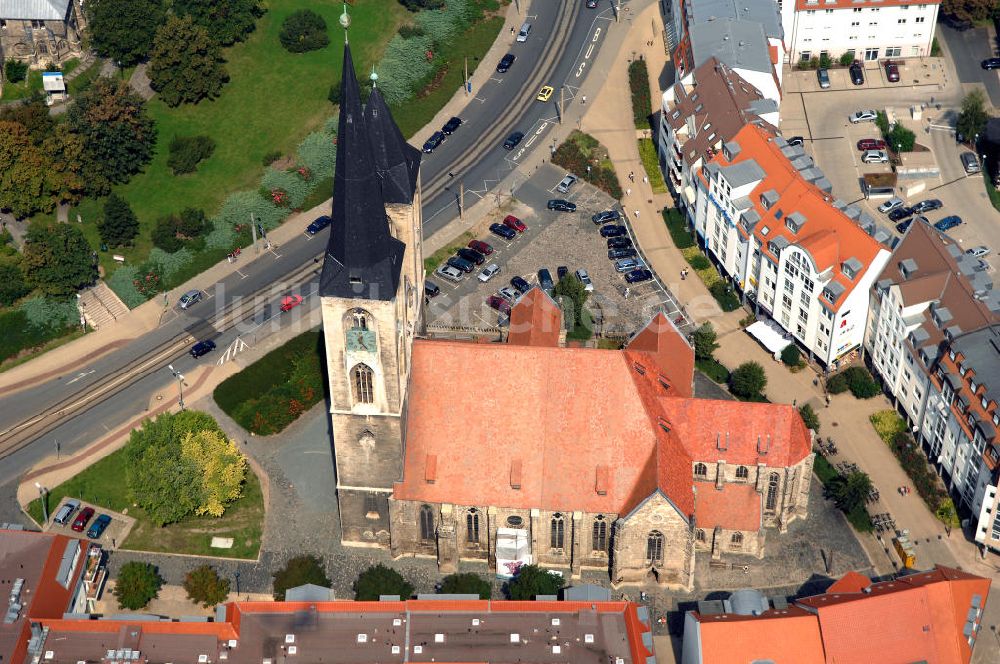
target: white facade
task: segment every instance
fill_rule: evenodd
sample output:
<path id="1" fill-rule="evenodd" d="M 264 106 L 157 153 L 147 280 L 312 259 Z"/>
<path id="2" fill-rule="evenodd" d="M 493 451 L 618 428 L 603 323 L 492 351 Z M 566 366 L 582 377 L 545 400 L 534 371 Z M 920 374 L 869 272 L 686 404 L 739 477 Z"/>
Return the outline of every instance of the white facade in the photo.
<path id="1" fill-rule="evenodd" d="M 848 51 L 854 51 L 856 59 L 870 61 L 888 58 L 922 57 L 930 54 L 934 35 L 939 2 L 887 0 L 883 2 L 864 0 L 853 2 L 842 0 L 784 0 L 781 10 L 789 61 L 793 64 L 825 53 L 835 60 Z"/>
<path id="2" fill-rule="evenodd" d="M 987 485 L 983 502 L 979 513 L 979 517 L 974 540 L 985 548 L 1000 552 L 1000 521 L 996 520 L 998 506 L 1000 508 L 1000 500 L 998 500 L 998 487 L 994 485 Z"/>

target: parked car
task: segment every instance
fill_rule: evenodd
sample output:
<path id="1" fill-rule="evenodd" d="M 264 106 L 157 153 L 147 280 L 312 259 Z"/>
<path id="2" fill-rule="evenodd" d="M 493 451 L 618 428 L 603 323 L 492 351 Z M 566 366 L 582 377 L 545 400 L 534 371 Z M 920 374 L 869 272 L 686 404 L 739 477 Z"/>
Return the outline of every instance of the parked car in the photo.
<path id="1" fill-rule="evenodd" d="M 548 201 L 547 208 L 551 210 L 566 212 L 575 212 L 577 207 L 575 203 L 561 199 L 552 199 Z"/>
<path id="2" fill-rule="evenodd" d="M 471 240 L 467 246 L 472 249 L 486 256 L 488 256 L 492 254 L 494 250 L 492 246 L 485 242 L 480 240 Z"/>
<path id="3" fill-rule="evenodd" d="M 489 230 L 496 235 L 508 240 L 512 240 L 517 237 L 517 232 L 510 228 L 499 223 L 494 223 L 490 225 Z"/>
<path id="4" fill-rule="evenodd" d="M 178 303 L 181 309 L 187 309 L 202 300 L 202 292 L 198 290 L 190 290 L 182 295 Z"/>
<path id="5" fill-rule="evenodd" d="M 630 247 L 631 248 L 612 249 L 608 250 L 608 259 L 613 260 L 635 257 L 638 254 L 634 248 Z"/>
<path id="6" fill-rule="evenodd" d="M 495 276 L 500 273 L 501 269 L 497 264 L 490 264 L 480 272 L 478 279 L 482 282 L 487 282 Z"/>
<path id="7" fill-rule="evenodd" d="M 67 499 L 55 514 L 53 518 L 54 523 L 64 526 L 69 523 L 71 518 L 80 507 L 79 501 L 72 499 Z"/>
<path id="8" fill-rule="evenodd" d="M 909 218 L 895 225 L 896 231 L 902 234 L 905 233 L 912 224 L 915 218 Z"/>
<path id="9" fill-rule="evenodd" d="M 543 290 L 550 291 L 555 287 L 550 273 L 547 268 L 542 268 L 537 273 L 539 284 Z"/>
<path id="10" fill-rule="evenodd" d="M 627 234 L 627 227 L 620 225 L 607 225 L 600 228 L 600 236 L 607 238 L 622 236 Z"/>
<path id="11" fill-rule="evenodd" d="M 510 281 L 511 286 L 515 288 L 519 292 L 522 294 L 526 293 L 531 287 L 529 283 L 526 280 L 519 276 L 514 276 Z"/>
<path id="12" fill-rule="evenodd" d="M 626 282 L 631 284 L 644 282 L 652 279 L 652 272 L 647 269 L 636 269 L 626 274 L 625 278 Z"/>
<path id="13" fill-rule="evenodd" d="M 981 61 L 981 67 L 985 70 L 989 70 L 1000 69 L 1000 58 L 996 57 L 992 57 Z"/>
<path id="14" fill-rule="evenodd" d="M 448 264 L 441 266 L 435 270 L 435 274 L 449 281 L 458 282 L 463 278 L 465 272 Z"/>
<path id="15" fill-rule="evenodd" d="M 630 271 L 644 267 L 643 263 L 637 258 L 624 258 L 615 262 L 615 270 L 620 273 L 630 272 Z"/>
<path id="16" fill-rule="evenodd" d="M 453 256 L 446 260 L 448 265 L 456 268 L 465 273 L 471 273 L 475 267 L 472 263 L 458 256 Z"/>
<path id="17" fill-rule="evenodd" d="M 849 120 L 851 123 L 856 124 L 863 122 L 874 122 L 878 116 L 875 110 L 859 110 L 849 116 Z"/>
<path id="18" fill-rule="evenodd" d="M 89 539 L 96 539 L 100 538 L 112 520 L 110 516 L 106 514 L 100 514 L 86 533 Z"/>
<path id="19" fill-rule="evenodd" d="M 889 212 L 888 216 L 891 221 L 899 221 L 912 215 L 915 211 L 913 207 L 900 207 L 902 208 L 897 208 Z"/>
<path id="20" fill-rule="evenodd" d="M 202 340 L 193 345 L 188 353 L 194 358 L 199 358 L 208 353 L 216 349 L 216 344 L 211 340 Z"/>
<path id="21" fill-rule="evenodd" d="M 316 234 L 330 225 L 332 221 L 331 217 L 327 215 L 324 215 L 319 217 L 309 224 L 306 229 L 306 233 L 311 236 Z"/>
<path id="22" fill-rule="evenodd" d="M 878 210 L 884 214 L 887 214 L 892 211 L 904 206 L 905 202 L 901 198 L 893 197 L 879 205 Z"/>
<path id="23" fill-rule="evenodd" d="M 431 153 L 445 141 L 446 137 L 444 133 L 439 131 L 433 133 L 429 139 L 424 144 L 422 150 L 425 153 Z"/>
<path id="24" fill-rule="evenodd" d="M 458 256 L 478 266 L 483 264 L 485 261 L 485 256 L 478 252 L 468 248 L 459 248 L 456 253 Z"/>
<path id="25" fill-rule="evenodd" d="M 944 232 L 956 227 L 963 223 L 962 219 L 956 215 L 952 215 L 943 218 L 934 224 L 934 227 L 938 230 Z"/>
<path id="26" fill-rule="evenodd" d="M 965 253 L 969 255 L 977 258 L 981 258 L 990 255 L 991 251 L 986 245 L 980 245 L 972 248 L 967 249 Z"/>
<path id="27" fill-rule="evenodd" d="M 593 291 L 594 287 L 591 279 L 588 273 L 585 269 L 578 269 L 575 273 L 577 278 L 582 282 L 586 291 Z"/>
<path id="28" fill-rule="evenodd" d="M 518 218 L 512 215 L 507 215 L 503 221 L 503 225 L 516 231 L 522 233 L 527 230 L 527 226 Z"/>
<path id="29" fill-rule="evenodd" d="M 568 266 L 557 266 L 557 280 L 560 281 L 568 274 Z"/>
<path id="30" fill-rule="evenodd" d="M 514 62 L 517 57 L 513 54 L 509 53 L 504 55 L 496 67 L 496 71 L 499 73 L 506 73 Z"/>
<path id="31" fill-rule="evenodd" d="M 975 153 L 969 151 L 961 152 L 960 159 L 967 174 L 979 173 L 981 170 L 980 164 Z"/>
<path id="32" fill-rule="evenodd" d="M 939 209 L 944 205 L 939 199 L 928 199 L 917 203 L 913 207 L 913 211 L 916 213 L 922 213 Z"/>
<path id="33" fill-rule="evenodd" d="M 440 294 L 440 287 L 434 283 L 428 280 L 425 280 L 424 291 L 425 289 L 425 296 L 428 298 L 433 298 Z"/>
<path id="34" fill-rule="evenodd" d="M 829 73 L 828 69 L 824 68 L 819 68 L 817 71 L 817 76 L 820 88 L 825 89 L 829 88 L 831 84 L 830 82 Z"/>
<path id="35" fill-rule="evenodd" d="M 499 289 L 498 294 L 512 304 L 513 304 L 519 299 L 519 295 L 518 291 L 511 287 L 506 286 Z"/>
<path id="36" fill-rule="evenodd" d="M 867 139 L 862 139 L 857 142 L 857 148 L 859 151 L 874 150 L 883 150 L 887 149 L 887 145 L 885 141 L 881 139 L 865 138 Z"/>
<path id="37" fill-rule="evenodd" d="M 292 294 L 294 295 L 285 296 L 282 300 L 280 307 L 280 312 L 287 312 L 300 305 L 303 301 L 302 295 Z"/>
<path id="38" fill-rule="evenodd" d="M 568 192 L 571 187 L 576 183 L 578 179 L 575 175 L 567 174 L 560 182 L 556 187 L 557 191 L 564 194 Z"/>
<path id="39" fill-rule="evenodd" d="M 526 42 L 530 33 L 532 26 L 531 22 L 524 22 L 521 27 L 516 38 L 516 42 Z"/>
<path id="40" fill-rule="evenodd" d="M 866 150 L 861 157 L 861 161 L 866 164 L 877 163 L 889 163 L 889 157 L 887 151 L 883 150 Z"/>
<path id="41" fill-rule="evenodd" d="M 786 143 L 791 146 L 802 146 L 804 143 L 804 137 L 798 135 L 786 138 Z"/>
<path id="42" fill-rule="evenodd" d="M 859 61 L 854 61 L 849 67 L 849 71 L 852 83 L 855 85 L 863 85 L 864 81 L 863 65 Z"/>
<path id="43" fill-rule="evenodd" d="M 90 520 L 94 516 L 95 510 L 91 507 L 86 507 L 79 513 L 71 525 L 71 529 L 76 532 L 83 532 Z"/>
<path id="44" fill-rule="evenodd" d="M 983 259 L 978 259 L 973 266 L 974 271 L 984 272 L 990 270 L 990 266 L 988 262 Z"/>
<path id="45" fill-rule="evenodd" d="M 617 237 L 612 237 L 607 239 L 607 247 L 610 249 L 624 248 L 633 246 L 632 240 L 626 236 L 619 236 Z"/>
<path id="46" fill-rule="evenodd" d="M 592 216 L 592 221 L 596 224 L 603 224 L 612 221 L 616 221 L 622 217 L 618 210 L 614 209 L 599 212 Z"/>
<path id="47" fill-rule="evenodd" d="M 891 61 L 886 61 L 884 67 L 885 67 L 886 77 L 889 82 L 898 82 L 900 79 L 900 74 L 899 69 L 897 64 Z"/>
<path id="48" fill-rule="evenodd" d="M 523 132 L 515 131 L 510 134 L 506 139 L 503 144 L 503 148 L 507 150 L 512 150 L 523 140 L 524 136 Z"/>
<path id="49" fill-rule="evenodd" d="M 536 98 L 537 101 L 543 102 L 547 102 L 551 98 L 554 91 L 553 87 L 548 85 L 544 85 L 540 90 Z"/>
<path id="50" fill-rule="evenodd" d="M 508 301 L 498 295 L 490 295 L 486 301 L 489 306 L 503 314 L 509 314 L 511 307 Z"/>
<path id="51" fill-rule="evenodd" d="M 462 122 L 461 118 L 456 117 L 452 117 L 444 124 L 441 131 L 446 135 L 451 135 L 461 126 Z"/>
<path id="52" fill-rule="evenodd" d="M 586 3 L 586 7 L 589 8 L 596 8 L 598 4 L 598 0 L 587 0 Z"/>

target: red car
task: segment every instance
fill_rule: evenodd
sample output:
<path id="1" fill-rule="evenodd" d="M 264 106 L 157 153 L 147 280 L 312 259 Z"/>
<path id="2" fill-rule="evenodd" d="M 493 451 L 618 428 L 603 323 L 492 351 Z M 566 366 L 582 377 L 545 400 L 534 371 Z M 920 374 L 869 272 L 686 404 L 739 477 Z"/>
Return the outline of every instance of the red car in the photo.
<path id="1" fill-rule="evenodd" d="M 527 226 L 518 218 L 512 215 L 507 215 L 504 219 L 502 224 L 520 233 L 527 231 Z"/>
<path id="2" fill-rule="evenodd" d="M 509 314 L 511 309 L 510 304 L 507 300 L 500 296 L 496 295 L 491 295 L 487 300 L 487 305 L 503 314 Z"/>
<path id="3" fill-rule="evenodd" d="M 868 138 L 869 139 L 862 139 L 857 142 L 857 148 L 859 151 L 872 150 L 883 150 L 888 148 L 885 140 Z"/>
<path id="4" fill-rule="evenodd" d="M 473 240 L 468 243 L 467 247 L 486 256 L 491 255 L 494 251 L 491 245 L 483 241 L 477 240 Z"/>
<path id="5" fill-rule="evenodd" d="M 283 298 L 280 309 L 282 312 L 286 312 L 298 306 L 303 302 L 303 298 L 299 295 L 291 295 Z"/>
<path id="6" fill-rule="evenodd" d="M 886 77 L 889 82 L 897 82 L 900 80 L 900 76 L 899 69 L 897 64 L 891 61 L 886 61 L 885 66 Z"/>
<path id="7" fill-rule="evenodd" d="M 95 510 L 91 507 L 85 507 L 79 514 L 73 522 L 71 526 L 71 529 L 76 532 L 83 532 L 88 523 L 95 513 Z"/>

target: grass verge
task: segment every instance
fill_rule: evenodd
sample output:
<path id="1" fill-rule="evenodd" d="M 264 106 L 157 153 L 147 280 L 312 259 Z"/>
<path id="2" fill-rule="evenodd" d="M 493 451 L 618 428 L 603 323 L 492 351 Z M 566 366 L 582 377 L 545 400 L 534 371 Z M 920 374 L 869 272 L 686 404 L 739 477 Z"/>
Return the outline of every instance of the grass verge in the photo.
<path id="1" fill-rule="evenodd" d="M 4 101 L 13 101 L 28 98 L 33 92 L 39 92 L 43 91 L 42 72 L 39 70 L 29 70 L 24 81 L 16 83 L 5 83 L 3 87 L 3 93 L 1 99 Z"/>
<path id="2" fill-rule="evenodd" d="M 641 160 L 645 171 L 648 177 L 653 193 L 658 194 L 667 193 L 667 187 L 660 170 L 656 148 L 652 139 L 643 138 L 638 140 L 638 147 Z"/>
<path id="3" fill-rule="evenodd" d="M 609 158 L 607 149 L 592 136 L 574 129 L 565 142 L 560 145 L 552 156 L 551 161 L 604 191 L 616 199 L 621 199 L 623 194 L 614 166 Z"/>
<path id="4" fill-rule="evenodd" d="M 695 364 L 697 369 L 703 373 L 715 382 L 721 384 L 725 384 L 729 382 L 730 373 L 728 369 L 714 358 L 708 359 L 696 359 Z"/>
<path id="5" fill-rule="evenodd" d="M 76 332 L 81 333 L 76 325 L 70 328 L 57 328 L 43 327 L 30 324 L 26 315 L 22 309 L 13 308 L 0 312 L 0 370 L 9 368 L 8 361 L 21 362 L 49 348 L 52 343 L 62 340 Z"/>
<path id="6" fill-rule="evenodd" d="M 424 266 L 427 273 L 432 272 L 440 265 L 459 249 L 467 246 L 468 242 L 476 238 L 471 232 L 466 231 L 454 241 L 432 253 L 432 254 L 424 259 Z"/>

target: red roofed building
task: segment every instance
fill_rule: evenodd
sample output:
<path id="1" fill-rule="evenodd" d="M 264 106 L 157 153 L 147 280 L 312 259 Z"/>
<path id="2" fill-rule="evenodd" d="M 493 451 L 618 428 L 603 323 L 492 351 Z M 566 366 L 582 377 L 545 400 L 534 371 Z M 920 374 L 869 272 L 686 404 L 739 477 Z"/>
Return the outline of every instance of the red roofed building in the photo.
<path id="1" fill-rule="evenodd" d="M 796 600 L 791 607 L 772 608 L 765 597 L 753 591 L 741 591 L 725 602 L 725 613 L 689 612 L 686 616 L 681 663 L 743 664 L 754 661 L 795 664 L 854 662 L 953 664 L 968 664 L 978 637 L 991 580 L 939 565 L 934 570 L 877 583 L 851 571 L 824 594 Z"/>
<path id="2" fill-rule="evenodd" d="M 608 571 L 614 583 L 655 582 L 691 589 L 696 551 L 764 555 L 765 528 L 781 528 L 807 514 L 812 461 L 811 436 L 792 406 L 693 399 L 693 349 L 666 316 L 658 314 L 619 351 L 564 346 L 563 320 L 558 305 L 540 289 L 530 290 L 511 310 L 508 343 L 476 343 L 422 338 L 422 269 L 419 188 L 411 171 L 412 148 L 400 142 L 390 115 L 376 89 L 363 111 L 347 50 L 331 231 L 320 288 L 322 303 L 342 539 L 348 545 L 388 547 L 395 556 L 416 555 L 436 558 L 442 571 L 455 571 L 461 559 L 481 560 L 507 575 L 526 562 L 564 569 L 575 578 L 586 568 Z"/>

